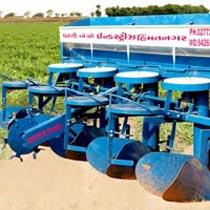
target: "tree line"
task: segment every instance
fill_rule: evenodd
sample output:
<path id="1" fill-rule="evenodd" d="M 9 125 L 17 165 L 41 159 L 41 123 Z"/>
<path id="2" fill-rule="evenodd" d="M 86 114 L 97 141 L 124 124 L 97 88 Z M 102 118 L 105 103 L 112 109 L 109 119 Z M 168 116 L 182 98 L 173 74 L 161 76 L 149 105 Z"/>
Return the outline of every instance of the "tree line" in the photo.
<path id="1" fill-rule="evenodd" d="M 30 11 L 28 11 L 24 12 L 22 16 L 15 16 L 17 15 L 13 12 L 10 12 L 3 16 L 3 12 L 1 10 L 0 13 L 0 17 L 3 18 L 13 18 L 17 17 L 34 18 L 42 18 L 47 17 L 45 18 L 56 17 L 81 17 L 82 15 L 82 13 L 80 12 L 73 12 L 75 11 L 68 13 L 70 14 L 66 13 L 59 13 L 52 11 L 54 10 L 49 9 L 49 10 L 45 12 L 47 13 L 38 12 L 32 15 Z"/>
<path id="2" fill-rule="evenodd" d="M 151 5 L 147 7 L 118 7 L 120 6 L 113 7 L 109 7 L 105 9 L 105 11 L 106 15 L 110 17 L 113 16 L 129 16 L 148 15 L 154 15 L 173 14 L 183 14 L 202 13 L 209 13 L 210 10 L 206 8 L 202 5 L 198 6 L 193 6 L 188 4 L 183 6 L 175 4 L 167 4 L 163 6 Z"/>
<path id="3" fill-rule="evenodd" d="M 129 7 L 122 7 L 118 6 L 112 7 L 107 7 L 105 10 L 105 15 L 109 17 L 114 16 L 130 16 L 147 15 L 151 15 L 172 14 L 182 14 L 203 13 L 209 13 L 210 11 L 210 10 L 203 6 L 204 5 L 197 6 L 193 6 L 188 4 L 181 6 L 182 5 L 172 4 L 167 4 L 163 6 L 152 5 L 145 7 L 135 7 L 137 6 Z M 75 11 L 68 13 L 58 13 L 54 12 L 51 8 L 45 13 L 38 12 L 32 16 L 30 11 L 26 11 L 23 15 L 22 17 L 30 18 L 41 18 L 48 17 L 46 18 L 55 17 L 82 17 L 82 13 L 80 12 L 75 12 Z M 91 18 L 92 17 L 98 17 L 102 16 L 101 5 L 97 4 L 95 10 L 90 13 Z M 0 11 L 0 17 L 8 18 L 12 17 L 16 17 L 16 15 L 13 11 L 9 13 L 4 16 L 2 11 Z"/>

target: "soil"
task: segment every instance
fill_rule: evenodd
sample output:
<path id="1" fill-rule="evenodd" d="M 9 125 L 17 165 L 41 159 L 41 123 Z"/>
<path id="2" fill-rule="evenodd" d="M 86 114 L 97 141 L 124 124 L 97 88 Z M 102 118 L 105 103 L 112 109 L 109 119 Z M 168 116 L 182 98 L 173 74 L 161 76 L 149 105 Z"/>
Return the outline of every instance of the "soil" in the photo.
<path id="1" fill-rule="evenodd" d="M 37 160 L 34 160 L 31 155 L 23 156 L 23 162 L 21 162 L 17 159 L 9 160 L 0 160 L 0 167 L 1 171 L 0 176 L 0 209 L 3 210 L 90 210 L 164 210 L 210 210 L 210 202 L 194 203 L 173 203 L 164 201 L 163 199 L 151 194 L 143 189 L 136 180 L 121 180 L 110 178 L 107 176 L 98 172 L 90 166 L 88 162 L 82 162 L 64 159 L 55 155 L 49 148 L 45 148 L 38 156 Z"/>

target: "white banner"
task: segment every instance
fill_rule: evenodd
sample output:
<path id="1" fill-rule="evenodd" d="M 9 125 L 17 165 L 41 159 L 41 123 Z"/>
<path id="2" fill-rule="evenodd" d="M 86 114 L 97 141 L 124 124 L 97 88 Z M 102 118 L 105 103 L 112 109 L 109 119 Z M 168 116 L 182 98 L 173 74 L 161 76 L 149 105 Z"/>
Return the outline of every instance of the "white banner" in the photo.
<path id="1" fill-rule="evenodd" d="M 210 49 L 210 25 L 199 25 L 171 26 L 173 25 L 163 26 L 150 25 L 148 26 L 76 26 L 78 27 L 64 26 L 60 27 L 60 42 L 80 43 L 101 44 L 131 45 L 142 46 L 178 47 L 189 48 L 201 48 Z"/>

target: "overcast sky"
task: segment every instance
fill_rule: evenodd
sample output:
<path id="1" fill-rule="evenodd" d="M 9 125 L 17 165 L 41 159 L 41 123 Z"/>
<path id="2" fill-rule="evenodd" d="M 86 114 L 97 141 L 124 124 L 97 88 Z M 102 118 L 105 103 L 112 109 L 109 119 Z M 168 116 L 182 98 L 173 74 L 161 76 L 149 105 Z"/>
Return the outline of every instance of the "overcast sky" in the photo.
<path id="1" fill-rule="evenodd" d="M 114 6 L 127 7 L 137 6 L 142 7 L 150 5 L 157 5 L 161 6 L 173 2 L 168 0 L 156 0 L 158 1 L 150 0 L 0 0 L 0 10 L 4 15 L 10 12 L 13 12 L 21 15 L 25 12 L 29 11 L 33 14 L 39 12 L 47 13 L 45 12 L 51 8 L 54 12 L 61 13 L 68 13 L 75 11 L 80 12 L 84 15 L 90 15 L 91 12 L 95 10 L 97 4 L 101 5 L 102 12 L 105 8 Z M 174 4 L 179 4 L 181 5 L 186 4 L 199 5 L 203 5 L 210 10 L 210 0 L 201 0 L 197 1 L 189 0 L 176 0 Z"/>

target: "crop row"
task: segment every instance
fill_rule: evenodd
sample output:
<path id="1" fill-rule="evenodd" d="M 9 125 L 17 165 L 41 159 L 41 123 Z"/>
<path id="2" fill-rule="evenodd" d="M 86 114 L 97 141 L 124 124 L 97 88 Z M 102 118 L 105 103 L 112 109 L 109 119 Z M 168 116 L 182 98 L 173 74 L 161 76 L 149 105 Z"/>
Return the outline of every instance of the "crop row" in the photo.
<path id="1" fill-rule="evenodd" d="M 0 47 L 1 51 L 0 56 L 0 72 L 5 73 L 17 78 L 34 77 L 40 79 L 47 74 L 46 66 L 51 63 L 60 61 L 59 34 L 59 26 L 62 23 L 0 23 Z"/>

